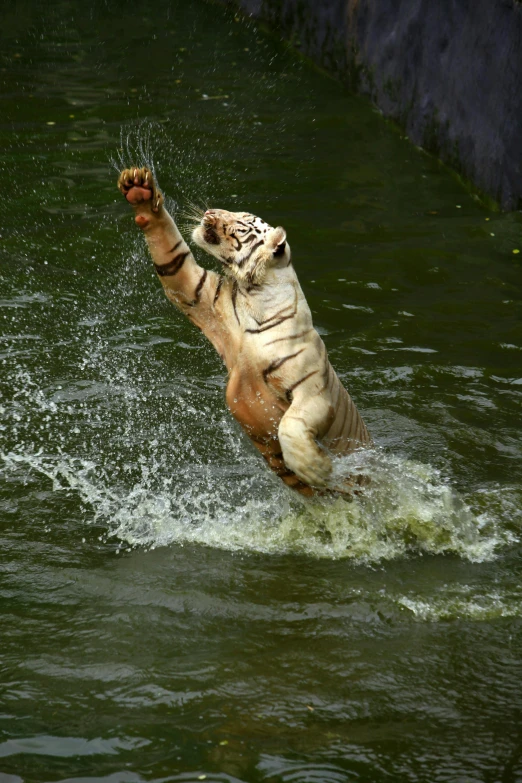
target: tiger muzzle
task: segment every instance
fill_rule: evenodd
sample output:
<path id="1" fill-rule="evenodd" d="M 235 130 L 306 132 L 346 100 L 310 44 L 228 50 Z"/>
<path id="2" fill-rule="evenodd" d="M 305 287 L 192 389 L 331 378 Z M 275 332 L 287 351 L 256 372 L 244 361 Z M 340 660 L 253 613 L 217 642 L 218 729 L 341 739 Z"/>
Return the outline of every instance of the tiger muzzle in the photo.
<path id="1" fill-rule="evenodd" d="M 209 244 L 214 245 L 220 244 L 220 239 L 217 233 L 215 226 L 216 222 L 216 218 L 213 214 L 211 210 L 207 210 L 204 215 L 202 220 L 202 224 L 204 231 L 204 238 L 205 242 Z"/>

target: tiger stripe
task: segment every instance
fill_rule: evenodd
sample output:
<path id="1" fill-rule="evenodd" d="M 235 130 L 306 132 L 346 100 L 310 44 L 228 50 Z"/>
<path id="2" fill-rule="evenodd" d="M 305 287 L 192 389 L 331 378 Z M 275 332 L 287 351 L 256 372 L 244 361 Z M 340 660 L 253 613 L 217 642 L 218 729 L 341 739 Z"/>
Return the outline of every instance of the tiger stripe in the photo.
<path id="1" fill-rule="evenodd" d="M 285 363 L 289 360 L 296 357 L 303 352 L 306 348 L 303 348 L 298 351 L 292 354 L 285 356 L 274 361 L 266 368 L 261 372 L 266 384 L 268 376 L 281 367 Z"/>
<path id="2" fill-rule="evenodd" d="M 317 374 L 318 370 L 315 370 L 310 372 L 304 376 L 287 389 L 285 393 L 286 398 L 290 403 L 292 400 L 292 394 L 295 389 L 304 382 L 314 375 Z"/>
<path id="3" fill-rule="evenodd" d="M 259 334 L 273 328 L 278 326 L 285 321 L 295 317 L 296 313 L 295 312 L 287 316 L 281 318 L 273 323 L 266 326 L 261 327 L 258 329 L 245 329 L 245 332 L 252 334 Z"/>
<path id="4" fill-rule="evenodd" d="M 163 265 L 154 264 L 155 271 L 160 277 L 169 276 L 175 276 L 179 272 L 191 251 L 187 251 L 179 254 L 170 262 Z"/>
<path id="5" fill-rule="evenodd" d="M 183 242 L 184 241 L 183 238 L 180 238 L 171 249 L 171 250 L 167 252 L 171 253 L 174 252 Z"/>
<path id="6" fill-rule="evenodd" d="M 201 295 L 201 291 L 204 284 L 206 280 L 209 272 L 205 269 L 196 287 L 193 300 L 190 304 L 191 308 L 195 306 L 199 303 Z"/>
<path id="7" fill-rule="evenodd" d="M 240 325 L 240 320 L 237 312 L 237 308 L 236 304 L 238 289 L 238 285 L 237 281 L 234 281 L 233 289 L 231 298 L 234 312 L 238 325 Z"/>
<path id="8" fill-rule="evenodd" d="M 242 265 L 251 258 L 252 255 L 255 251 L 257 249 L 262 245 L 264 244 L 264 240 L 262 239 L 256 242 L 250 249 L 248 253 L 245 257 L 241 259 L 240 264 Z"/>
<path id="9" fill-rule="evenodd" d="M 266 346 L 274 344 L 280 342 L 290 340 L 298 339 L 308 334 L 313 329 L 307 329 L 297 334 L 290 335 L 270 341 L 264 345 Z"/>
<path id="10" fill-rule="evenodd" d="M 220 277 L 218 281 L 216 289 L 213 300 L 213 308 L 215 308 L 218 298 L 219 298 L 224 279 L 223 277 Z"/>
<path id="11" fill-rule="evenodd" d="M 277 318 L 283 313 L 291 307 L 295 308 L 294 309 L 294 316 L 297 311 L 295 305 L 287 305 L 282 308 L 273 315 L 266 319 L 260 321 L 255 318 L 254 319 L 259 326 L 266 324 L 273 320 Z"/>

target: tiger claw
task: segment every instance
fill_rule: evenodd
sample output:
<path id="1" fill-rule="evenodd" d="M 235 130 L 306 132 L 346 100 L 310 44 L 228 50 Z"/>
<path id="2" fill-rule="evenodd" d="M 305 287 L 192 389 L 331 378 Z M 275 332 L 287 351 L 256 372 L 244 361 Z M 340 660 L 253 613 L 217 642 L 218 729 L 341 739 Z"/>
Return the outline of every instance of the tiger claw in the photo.
<path id="1" fill-rule="evenodd" d="M 141 168 L 133 167 L 133 168 L 123 170 L 118 180 L 118 187 L 129 203 L 141 211 L 151 211 L 158 213 L 164 201 L 163 196 L 159 190 L 149 169 L 146 167 Z"/>

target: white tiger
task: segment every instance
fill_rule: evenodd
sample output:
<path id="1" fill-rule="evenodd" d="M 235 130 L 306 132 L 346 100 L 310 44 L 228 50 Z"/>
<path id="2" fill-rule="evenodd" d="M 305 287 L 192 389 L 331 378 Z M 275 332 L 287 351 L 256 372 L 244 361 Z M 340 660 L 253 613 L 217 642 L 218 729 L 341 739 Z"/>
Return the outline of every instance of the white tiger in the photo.
<path id="1" fill-rule="evenodd" d="M 331 455 L 341 455 L 371 444 L 369 433 L 351 398 L 340 382 L 329 361 L 324 343 L 313 327 L 311 314 L 292 264 L 290 250 L 283 227 L 274 228 L 253 214 L 215 209 L 206 211 L 192 234 L 194 242 L 218 260 L 226 273 L 222 276 L 199 266 L 164 204 L 163 198 L 148 168 L 132 168 L 122 171 L 117 185 L 135 211 L 135 222 L 143 230 L 156 270 L 167 296 L 209 339 L 223 359 L 229 374 L 226 395 L 227 406 L 271 467 L 286 484 L 307 496 L 330 490 L 347 491 L 360 476 L 340 487 L 331 485 L 332 466 Z"/>

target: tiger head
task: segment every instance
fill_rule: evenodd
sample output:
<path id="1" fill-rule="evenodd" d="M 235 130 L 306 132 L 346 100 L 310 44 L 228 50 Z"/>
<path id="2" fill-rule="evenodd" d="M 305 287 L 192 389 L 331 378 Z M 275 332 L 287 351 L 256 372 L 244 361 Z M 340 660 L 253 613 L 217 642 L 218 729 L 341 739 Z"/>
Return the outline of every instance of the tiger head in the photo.
<path id="1" fill-rule="evenodd" d="M 282 227 L 273 228 L 260 218 L 249 213 L 241 212 L 236 213 L 223 210 L 215 209 L 205 211 L 200 223 L 194 230 L 192 236 L 197 245 L 218 259 L 224 266 L 228 273 L 239 282 L 247 284 L 262 284 L 269 267 L 286 267 L 290 261 L 290 249 L 286 240 L 286 233 Z"/>

